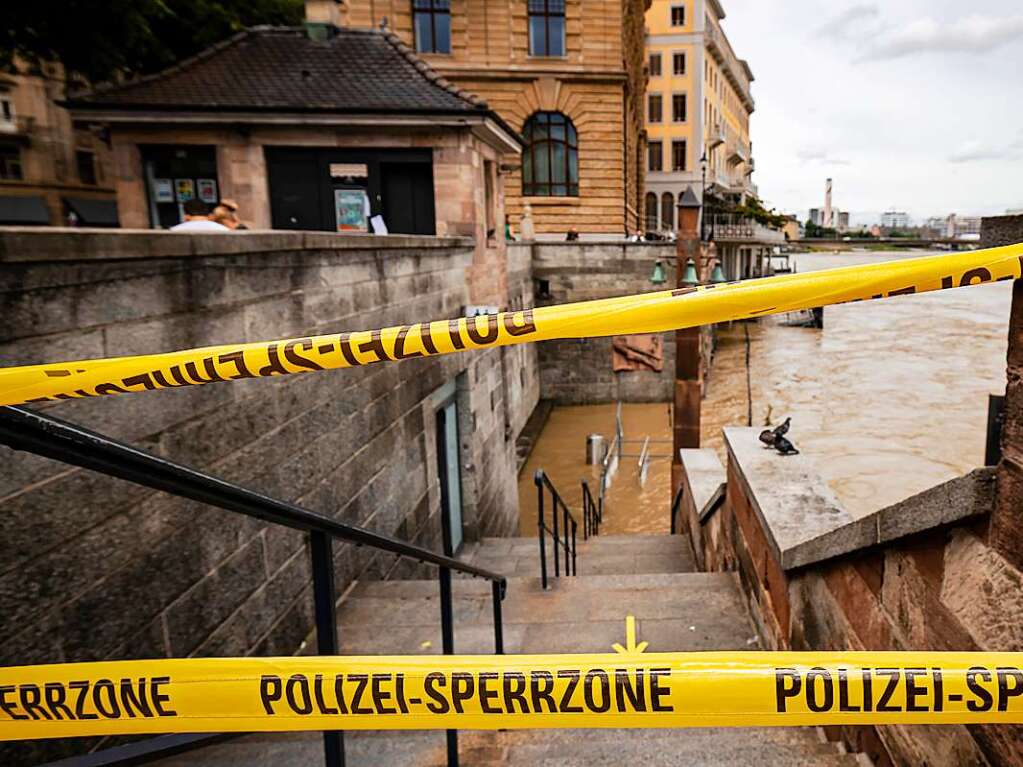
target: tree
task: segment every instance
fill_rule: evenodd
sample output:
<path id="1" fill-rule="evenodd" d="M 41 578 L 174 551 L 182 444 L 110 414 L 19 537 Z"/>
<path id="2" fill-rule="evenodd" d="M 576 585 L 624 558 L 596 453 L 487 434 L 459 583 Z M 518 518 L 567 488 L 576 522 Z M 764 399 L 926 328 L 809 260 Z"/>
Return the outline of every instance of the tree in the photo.
<path id="1" fill-rule="evenodd" d="M 4 9 L 4 23 L 0 31 L 0 63 L 11 65 L 15 56 L 33 65 L 41 61 L 58 61 L 63 64 L 69 80 L 77 75 L 93 82 L 159 71 L 249 26 L 258 24 L 293 25 L 300 23 L 303 16 L 303 0 L 36 0 L 32 2 L 6 2 Z"/>

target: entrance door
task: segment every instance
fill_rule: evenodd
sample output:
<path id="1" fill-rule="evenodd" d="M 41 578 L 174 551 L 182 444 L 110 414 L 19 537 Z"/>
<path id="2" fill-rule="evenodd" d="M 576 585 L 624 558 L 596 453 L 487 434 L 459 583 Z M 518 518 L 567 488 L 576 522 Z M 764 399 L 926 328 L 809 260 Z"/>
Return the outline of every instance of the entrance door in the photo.
<path id="1" fill-rule="evenodd" d="M 432 168 L 429 163 L 397 162 L 383 162 L 380 164 L 383 217 L 390 233 L 424 234 L 431 235 L 435 233 L 435 221 L 433 191 Z"/>
<path id="2" fill-rule="evenodd" d="M 441 489 L 442 532 L 445 553 L 450 556 L 456 554 L 463 541 L 457 414 L 455 398 L 451 396 L 440 405 L 436 413 L 437 457 L 438 476 Z"/>

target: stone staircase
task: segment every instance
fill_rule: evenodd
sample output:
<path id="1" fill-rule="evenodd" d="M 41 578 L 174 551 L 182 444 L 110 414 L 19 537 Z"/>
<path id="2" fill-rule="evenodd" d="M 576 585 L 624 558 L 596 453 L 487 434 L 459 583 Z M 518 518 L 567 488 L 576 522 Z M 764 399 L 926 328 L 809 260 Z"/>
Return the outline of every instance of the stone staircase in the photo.
<path id="1" fill-rule="evenodd" d="M 760 646 L 732 574 L 695 572 L 689 542 L 683 535 L 599 536 L 578 544 L 578 577 L 552 578 L 549 591 L 540 589 L 538 544 L 535 538 L 496 538 L 466 548 L 463 559 L 509 575 L 508 592 L 503 606 L 505 651 L 510 654 L 610 652 L 613 643 L 624 641 L 626 615 L 635 615 L 639 640 L 648 641 L 650 651 L 749 650 Z M 537 765 L 595 767 L 623 764 L 717 766 L 755 764 L 759 767 L 781 767 L 858 765 L 863 757 L 842 753 L 838 745 L 824 741 L 815 728 L 723 728 L 668 730 L 571 730 L 459 731 L 461 765 Z M 342 654 L 413 654 L 440 653 L 441 638 L 438 582 L 434 580 L 360 582 L 348 591 L 338 612 Z M 164 766 L 322 765 L 322 740 L 319 733 L 250 735 L 157 763 Z M 347 767 L 386 765 L 438 766 L 447 764 L 443 731 L 349 733 L 345 735 Z M 456 654 L 490 654 L 494 646 L 490 583 L 459 577 L 453 581 Z"/>

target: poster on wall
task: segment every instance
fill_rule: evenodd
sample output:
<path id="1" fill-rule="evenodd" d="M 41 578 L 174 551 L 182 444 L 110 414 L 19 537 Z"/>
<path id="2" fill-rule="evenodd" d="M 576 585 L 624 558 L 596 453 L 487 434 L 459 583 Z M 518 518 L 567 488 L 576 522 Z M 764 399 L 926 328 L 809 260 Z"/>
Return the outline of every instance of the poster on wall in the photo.
<path id="1" fill-rule="evenodd" d="M 198 198 L 207 203 L 212 204 L 216 203 L 218 199 L 217 192 L 217 185 L 215 179 L 201 178 L 197 180 Z"/>
<path id="2" fill-rule="evenodd" d="M 354 231 L 363 232 L 367 231 L 367 212 L 369 205 L 368 197 L 364 189 L 334 189 L 336 222 L 337 231 Z"/>
<path id="3" fill-rule="evenodd" d="M 158 203 L 174 203 L 174 195 L 172 181 L 168 178 L 153 178 L 154 200 Z"/>
<path id="4" fill-rule="evenodd" d="M 175 179 L 175 185 L 176 197 L 178 202 L 185 202 L 195 198 L 194 184 L 193 180 L 189 178 L 182 179 Z"/>

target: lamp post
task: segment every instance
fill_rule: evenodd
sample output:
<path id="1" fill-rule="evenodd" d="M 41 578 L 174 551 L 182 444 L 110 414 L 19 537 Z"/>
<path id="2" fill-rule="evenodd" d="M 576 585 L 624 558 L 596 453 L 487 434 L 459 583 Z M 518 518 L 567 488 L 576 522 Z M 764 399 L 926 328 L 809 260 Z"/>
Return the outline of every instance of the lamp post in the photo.
<path id="1" fill-rule="evenodd" d="M 705 207 L 706 183 L 706 175 L 708 159 L 707 158 L 706 149 L 704 149 L 699 160 L 701 168 L 701 193 L 700 200 L 701 206 L 700 229 L 700 241 L 704 241 L 705 225 L 704 227 L 706 209 Z"/>

